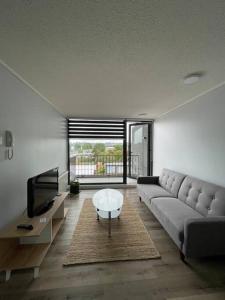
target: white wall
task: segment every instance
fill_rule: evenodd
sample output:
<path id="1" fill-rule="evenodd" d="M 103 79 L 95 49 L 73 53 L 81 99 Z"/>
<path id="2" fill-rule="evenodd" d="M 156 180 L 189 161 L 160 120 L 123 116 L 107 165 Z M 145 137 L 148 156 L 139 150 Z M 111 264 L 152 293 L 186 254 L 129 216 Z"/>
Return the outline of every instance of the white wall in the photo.
<path id="1" fill-rule="evenodd" d="M 154 128 L 154 174 L 158 175 L 163 167 L 169 168 L 184 173 L 189 174 L 198 178 L 224 186 L 225 186 L 225 86 L 222 86 L 175 110 L 163 116 L 155 121 Z"/>
<path id="2" fill-rule="evenodd" d="M 11 130 L 15 136 L 14 158 L 10 161 L 5 159 L 5 151 L 6 149 L 4 145 L 0 145 L 0 227 L 2 227 L 7 223 L 13 219 L 26 208 L 27 202 L 27 179 L 42 172 L 54 167 L 59 166 L 59 172 L 62 173 L 66 171 L 67 167 L 66 132 L 66 119 L 61 115 L 49 104 L 26 85 L 12 74 L 2 65 L 0 65 L 0 131 Z"/>

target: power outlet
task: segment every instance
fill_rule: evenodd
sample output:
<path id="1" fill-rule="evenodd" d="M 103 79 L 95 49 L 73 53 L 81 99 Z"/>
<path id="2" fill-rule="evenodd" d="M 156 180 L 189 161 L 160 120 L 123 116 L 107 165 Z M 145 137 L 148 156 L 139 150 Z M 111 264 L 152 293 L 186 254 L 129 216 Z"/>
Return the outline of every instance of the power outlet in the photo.
<path id="1" fill-rule="evenodd" d="M 40 219 L 40 223 L 46 223 L 47 222 L 47 218 L 45 217 L 41 218 Z"/>

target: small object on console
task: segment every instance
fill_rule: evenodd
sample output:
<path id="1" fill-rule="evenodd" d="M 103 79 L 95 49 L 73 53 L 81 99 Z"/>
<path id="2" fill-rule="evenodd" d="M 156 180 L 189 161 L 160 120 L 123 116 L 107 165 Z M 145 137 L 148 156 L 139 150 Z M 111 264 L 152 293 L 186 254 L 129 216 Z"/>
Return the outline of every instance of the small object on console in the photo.
<path id="1" fill-rule="evenodd" d="M 29 230 L 33 230 L 33 225 L 29 224 L 19 224 L 18 226 L 17 224 L 17 229 L 24 229 Z"/>

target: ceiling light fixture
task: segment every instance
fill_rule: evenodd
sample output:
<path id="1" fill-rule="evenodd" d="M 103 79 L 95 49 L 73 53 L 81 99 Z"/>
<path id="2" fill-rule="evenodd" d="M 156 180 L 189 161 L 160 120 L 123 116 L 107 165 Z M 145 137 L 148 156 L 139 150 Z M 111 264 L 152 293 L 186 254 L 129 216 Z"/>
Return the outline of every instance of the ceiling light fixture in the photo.
<path id="1" fill-rule="evenodd" d="M 195 83 L 198 82 L 203 75 L 203 73 L 201 72 L 196 73 L 188 74 L 188 75 L 184 77 L 183 82 L 186 85 L 190 85 Z"/>
<path id="2" fill-rule="evenodd" d="M 146 113 L 142 113 L 138 114 L 138 116 L 146 116 L 148 114 Z"/>

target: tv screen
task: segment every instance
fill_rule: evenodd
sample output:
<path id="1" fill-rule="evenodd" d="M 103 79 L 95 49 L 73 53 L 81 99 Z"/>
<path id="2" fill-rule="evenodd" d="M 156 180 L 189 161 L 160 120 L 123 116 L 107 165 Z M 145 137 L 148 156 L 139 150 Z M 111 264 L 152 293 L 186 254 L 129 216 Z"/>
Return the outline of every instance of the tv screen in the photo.
<path id="1" fill-rule="evenodd" d="M 27 194 L 27 205 L 28 217 L 33 217 L 39 215 L 43 213 L 49 209 L 53 203 L 53 198 L 57 195 L 58 191 L 58 168 L 54 168 L 34 177 L 28 179 L 27 186 L 28 193 Z"/>

